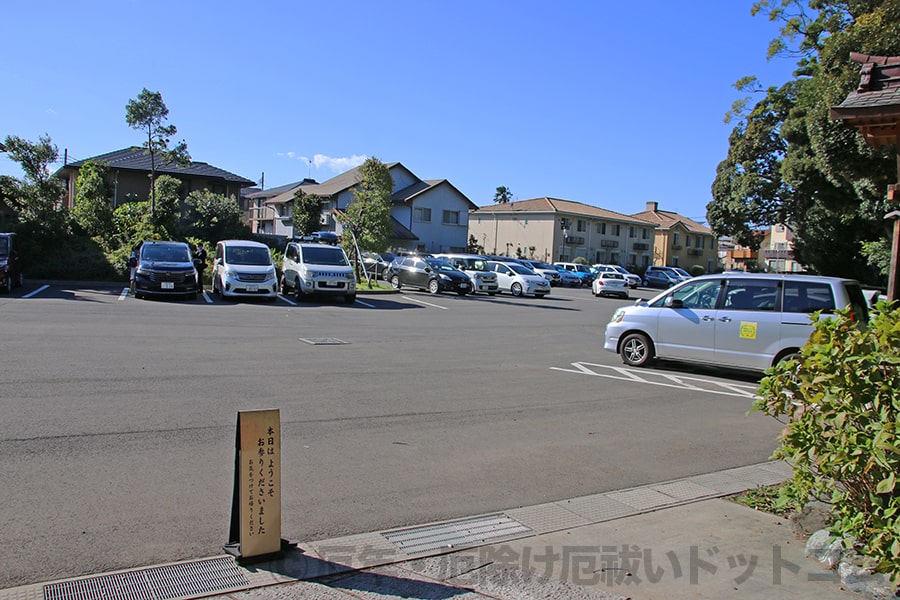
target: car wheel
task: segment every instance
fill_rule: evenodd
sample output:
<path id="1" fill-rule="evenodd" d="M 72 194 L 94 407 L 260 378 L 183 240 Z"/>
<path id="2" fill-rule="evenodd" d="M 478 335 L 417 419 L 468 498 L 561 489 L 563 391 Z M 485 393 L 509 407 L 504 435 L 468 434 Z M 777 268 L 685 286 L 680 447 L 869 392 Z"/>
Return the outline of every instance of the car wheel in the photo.
<path id="1" fill-rule="evenodd" d="M 16 281 L 15 286 L 18 287 L 22 287 L 24 284 L 24 274 L 21 272 L 19 272 L 17 278 L 16 276 Z"/>
<path id="2" fill-rule="evenodd" d="M 390 280 L 391 287 L 398 290 L 401 289 L 401 284 L 398 276 L 397 275 L 393 275 Z"/>
<path id="3" fill-rule="evenodd" d="M 280 280 L 280 282 L 279 287 L 282 293 L 288 292 L 289 288 L 289 287 L 284 277 L 282 276 Z"/>
<path id="4" fill-rule="evenodd" d="M 390 270 L 389 268 L 385 268 L 381 273 L 381 279 L 385 281 L 388 281 L 390 277 Z"/>
<path id="5" fill-rule="evenodd" d="M 510 289 L 511 293 L 514 297 L 520 297 L 523 293 L 523 289 L 521 284 L 517 282 L 512 284 Z"/>
<path id="6" fill-rule="evenodd" d="M 620 348 L 620 354 L 624 362 L 631 366 L 640 367 L 645 365 L 652 359 L 652 346 L 647 336 L 641 333 L 630 333 L 622 340 Z"/>
<path id="7" fill-rule="evenodd" d="M 3 291 L 8 294 L 12 292 L 13 288 L 13 278 L 11 274 L 7 277 L 5 284 L 3 288 Z"/>
<path id="8" fill-rule="evenodd" d="M 643 280 L 642 283 L 643 287 L 649 287 L 648 281 L 647 280 Z"/>
<path id="9" fill-rule="evenodd" d="M 428 289 L 427 287 L 428 292 L 432 294 L 436 294 L 440 291 L 440 287 L 439 282 L 435 279 L 433 279 L 428 282 Z"/>
<path id="10" fill-rule="evenodd" d="M 294 297 L 296 301 L 301 301 L 304 299 L 305 295 L 302 290 L 301 284 L 298 279 L 294 283 L 293 289 L 294 293 Z"/>

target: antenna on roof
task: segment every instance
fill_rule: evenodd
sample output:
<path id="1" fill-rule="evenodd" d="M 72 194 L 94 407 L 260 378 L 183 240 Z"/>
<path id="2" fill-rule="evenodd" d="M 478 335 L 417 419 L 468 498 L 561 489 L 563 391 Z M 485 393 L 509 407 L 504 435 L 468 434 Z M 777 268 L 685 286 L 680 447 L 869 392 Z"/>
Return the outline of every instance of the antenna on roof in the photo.
<path id="1" fill-rule="evenodd" d="M 265 190 L 265 176 L 264 172 L 261 173 L 260 186 L 261 190 Z"/>

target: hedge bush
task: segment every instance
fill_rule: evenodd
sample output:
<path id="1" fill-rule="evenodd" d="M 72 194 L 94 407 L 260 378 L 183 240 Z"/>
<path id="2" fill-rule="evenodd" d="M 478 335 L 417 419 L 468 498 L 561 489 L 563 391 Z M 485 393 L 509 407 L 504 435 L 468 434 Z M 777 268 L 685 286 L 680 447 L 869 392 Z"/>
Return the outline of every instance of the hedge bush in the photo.
<path id="1" fill-rule="evenodd" d="M 797 502 L 804 503 L 811 497 L 832 503 L 830 531 L 841 538 L 853 540 L 857 551 L 871 560 L 878 572 L 889 573 L 895 584 L 900 582 L 900 508 L 898 419 L 900 415 L 900 375 L 897 368 L 900 363 L 900 310 L 881 301 L 867 324 L 855 322 L 849 311 L 839 311 L 835 318 L 818 320 L 819 313 L 811 315 L 815 328 L 798 361 L 786 361 L 771 369 L 762 381 L 754 408 L 785 423 L 774 458 L 787 460 L 794 468 L 791 492 Z"/>

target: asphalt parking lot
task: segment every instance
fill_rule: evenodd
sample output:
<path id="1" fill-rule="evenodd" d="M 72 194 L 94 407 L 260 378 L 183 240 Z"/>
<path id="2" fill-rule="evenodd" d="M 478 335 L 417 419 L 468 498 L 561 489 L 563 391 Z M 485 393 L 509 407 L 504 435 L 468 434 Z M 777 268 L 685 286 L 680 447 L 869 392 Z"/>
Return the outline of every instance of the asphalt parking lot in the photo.
<path id="1" fill-rule="evenodd" d="M 747 413 L 758 377 L 668 364 L 640 370 L 625 368 L 619 357 L 602 349 L 603 326 L 617 307 L 657 292 L 637 289 L 630 300 L 593 298 L 589 289 L 558 289 L 545 298 L 432 295 L 414 291 L 360 296 L 353 306 L 338 300 L 231 302 L 208 294 L 198 299 L 135 300 L 121 286 L 26 281 L 26 286 L 0 298 L 0 315 L 7 346 L 0 383 L 0 459 L 9 482 L 0 495 L 0 587 L 217 554 L 227 540 L 233 481 L 235 421 L 239 409 L 280 408 L 283 440 L 283 536 L 289 539 L 319 539 L 459 517 L 639 485 L 765 461 L 772 452 L 779 424 Z"/>

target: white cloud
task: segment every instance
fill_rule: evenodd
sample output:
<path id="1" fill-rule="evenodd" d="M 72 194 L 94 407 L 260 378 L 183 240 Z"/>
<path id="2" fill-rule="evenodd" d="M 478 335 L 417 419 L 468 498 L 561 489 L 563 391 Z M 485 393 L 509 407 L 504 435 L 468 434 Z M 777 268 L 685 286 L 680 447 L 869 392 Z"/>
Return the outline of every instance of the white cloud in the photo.
<path id="1" fill-rule="evenodd" d="M 338 173 L 343 172 L 361 165 L 368 157 L 364 155 L 353 155 L 349 157 L 331 157 L 321 154 L 317 154 L 311 159 L 305 156 L 299 155 L 294 152 L 285 152 L 283 153 L 277 153 L 277 156 L 289 158 L 313 165 L 316 169 L 323 168 Z"/>

